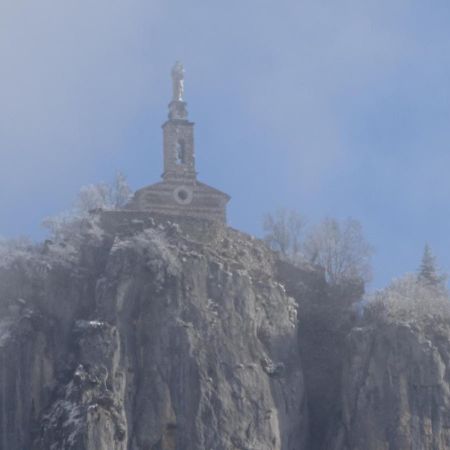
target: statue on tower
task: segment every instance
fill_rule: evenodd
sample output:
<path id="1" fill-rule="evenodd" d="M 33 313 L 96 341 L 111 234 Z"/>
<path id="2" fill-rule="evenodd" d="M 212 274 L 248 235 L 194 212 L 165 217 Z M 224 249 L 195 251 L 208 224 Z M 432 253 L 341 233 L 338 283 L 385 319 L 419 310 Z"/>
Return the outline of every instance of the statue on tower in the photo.
<path id="1" fill-rule="evenodd" d="M 173 82 L 173 101 L 183 101 L 184 91 L 184 68 L 181 62 L 177 61 L 174 66 L 171 73 Z"/>

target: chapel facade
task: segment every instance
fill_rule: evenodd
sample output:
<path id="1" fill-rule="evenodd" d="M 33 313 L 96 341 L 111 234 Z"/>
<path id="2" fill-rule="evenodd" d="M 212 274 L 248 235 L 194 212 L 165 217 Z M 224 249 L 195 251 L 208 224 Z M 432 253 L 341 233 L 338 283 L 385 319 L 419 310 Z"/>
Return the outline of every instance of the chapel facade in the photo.
<path id="1" fill-rule="evenodd" d="M 187 104 L 184 100 L 184 70 L 182 64 L 177 62 L 172 70 L 173 95 L 169 107 L 168 120 L 162 125 L 163 133 L 163 153 L 164 169 L 161 181 L 138 190 L 126 208 L 129 210 L 153 213 L 161 215 L 180 217 L 190 217 L 200 219 L 206 219 L 226 223 L 226 207 L 231 197 L 219 190 L 200 182 L 197 178 L 195 163 L 194 128 L 194 123 L 188 120 Z"/>

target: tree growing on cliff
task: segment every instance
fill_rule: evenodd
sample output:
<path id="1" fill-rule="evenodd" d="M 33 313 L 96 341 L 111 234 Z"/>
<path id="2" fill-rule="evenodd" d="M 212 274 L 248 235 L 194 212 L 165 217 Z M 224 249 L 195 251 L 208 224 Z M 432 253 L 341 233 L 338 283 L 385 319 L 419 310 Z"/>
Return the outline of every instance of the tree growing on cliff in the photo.
<path id="1" fill-rule="evenodd" d="M 117 209 L 121 208 L 130 201 L 133 193 L 129 185 L 126 177 L 121 171 L 117 172 L 115 177 L 109 188 L 109 202 L 113 209 Z"/>
<path id="2" fill-rule="evenodd" d="M 267 244 L 274 250 L 278 251 L 289 260 L 294 263 L 306 261 L 323 267 L 327 280 L 330 284 L 337 285 L 350 282 L 368 282 L 371 277 L 371 256 L 374 251 L 364 238 L 361 225 L 358 221 L 351 219 L 341 222 L 331 218 L 327 218 L 317 225 L 312 227 L 305 240 L 306 219 L 293 210 L 280 209 L 272 214 L 266 214 L 264 218 L 263 227 L 265 234 L 264 238 Z"/>
<path id="3" fill-rule="evenodd" d="M 324 221 L 314 228 L 307 238 L 304 247 L 304 251 L 306 259 L 313 264 L 317 264 L 324 268 L 327 280 L 331 284 L 336 285 L 360 280 L 366 282 L 370 281 L 371 277 L 371 256 L 373 252 L 372 248 L 364 238 L 361 224 L 356 220 L 350 218 L 341 223 L 332 218 L 326 218 Z"/>
<path id="4" fill-rule="evenodd" d="M 306 221 L 302 216 L 295 211 L 283 209 L 279 209 L 274 213 L 268 213 L 264 216 L 263 227 L 265 234 L 264 238 L 269 247 L 276 251 L 278 251 L 286 258 L 293 262 L 298 262 L 301 257 L 302 249 L 302 239 Z"/>
<path id="5" fill-rule="evenodd" d="M 58 240 L 65 240 L 79 233 L 83 226 L 83 222 L 89 215 L 90 211 L 97 209 L 115 210 L 124 206 L 131 198 L 132 192 L 125 177 L 121 172 L 117 172 L 111 183 L 100 183 L 83 186 L 80 190 L 76 198 L 72 209 L 53 216 L 48 217 L 43 220 L 42 225 L 49 230 L 53 239 Z"/>
<path id="6" fill-rule="evenodd" d="M 433 254 L 428 244 L 425 244 L 424 250 L 420 266 L 418 272 L 417 278 L 418 282 L 430 288 L 440 289 L 444 287 L 444 283 L 447 278 L 446 275 L 439 273 L 436 262 L 436 258 Z"/>
<path id="7" fill-rule="evenodd" d="M 75 203 L 75 207 L 78 213 L 82 215 L 89 213 L 89 211 L 100 208 L 111 210 L 117 209 L 122 207 L 130 200 L 132 193 L 126 178 L 121 172 L 117 172 L 111 184 L 106 183 L 92 184 L 82 187 L 78 195 Z"/>

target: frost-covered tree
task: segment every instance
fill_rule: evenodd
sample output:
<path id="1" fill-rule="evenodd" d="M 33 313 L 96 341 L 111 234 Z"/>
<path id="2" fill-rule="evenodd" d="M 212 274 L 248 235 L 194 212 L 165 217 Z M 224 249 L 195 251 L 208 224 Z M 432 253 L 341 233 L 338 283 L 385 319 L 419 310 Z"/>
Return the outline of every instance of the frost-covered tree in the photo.
<path id="1" fill-rule="evenodd" d="M 114 210 L 122 207 L 131 199 L 132 192 L 127 182 L 126 178 L 121 172 L 117 172 L 114 179 L 110 184 L 106 183 L 92 184 L 85 186 L 81 188 L 74 203 L 74 207 L 70 210 L 44 219 L 43 226 L 49 230 L 53 239 L 60 240 L 65 240 L 78 234 L 82 228 L 91 211 L 97 209 Z"/>
<path id="2" fill-rule="evenodd" d="M 267 244 L 292 262 L 306 261 L 324 268 L 327 280 L 330 284 L 337 285 L 347 282 L 368 282 L 371 277 L 371 263 L 372 247 L 368 244 L 363 235 L 360 223 L 352 218 L 340 223 L 335 219 L 327 218 L 319 224 L 313 227 L 305 239 L 303 237 L 305 232 L 306 220 L 295 211 L 280 209 L 272 214 L 266 214 L 263 221 L 264 237 Z"/>
<path id="3" fill-rule="evenodd" d="M 57 241 L 64 241 L 74 236 L 79 234 L 82 229 L 84 218 L 84 216 L 72 211 L 67 212 L 44 218 L 41 225 L 50 232 L 51 238 Z"/>
<path id="4" fill-rule="evenodd" d="M 351 281 L 355 281 L 360 280 L 366 282 L 370 280 L 371 276 L 371 256 L 373 252 L 372 247 L 368 244 L 363 235 L 361 224 L 357 221 L 351 218 L 341 223 L 332 218 L 327 218 L 313 229 L 306 240 L 304 246 L 305 256 L 307 260 L 324 268 L 327 280 L 330 283 L 336 285 Z"/>
<path id="5" fill-rule="evenodd" d="M 391 321 L 413 322 L 414 321 L 427 319 L 427 317 L 434 316 L 450 318 L 450 301 L 448 296 L 448 292 L 444 289 L 436 289 L 419 281 L 417 276 L 413 274 L 408 274 L 403 277 L 392 281 L 389 286 L 372 294 L 368 299 L 365 309 L 365 315 L 368 317 L 376 317 Z"/>
<path id="6" fill-rule="evenodd" d="M 99 184 L 93 184 L 87 185 L 82 187 L 79 192 L 75 202 L 75 209 L 77 213 L 83 215 L 88 213 L 93 210 L 101 208 L 106 209 L 110 209 L 110 200 L 109 195 L 110 187 L 104 183 Z"/>
<path id="7" fill-rule="evenodd" d="M 0 237 L 0 268 L 9 265 L 11 261 L 15 260 L 19 257 L 26 258 L 35 248 L 34 244 L 26 237 L 22 237 L 15 239 L 5 239 Z"/>
<path id="8" fill-rule="evenodd" d="M 264 216 L 263 227 L 265 234 L 264 239 L 270 248 L 281 253 L 285 257 L 294 262 L 296 262 L 301 258 L 302 238 L 306 222 L 304 218 L 295 211 L 283 209 L 279 209 L 274 213 L 268 213 Z"/>
<path id="9" fill-rule="evenodd" d="M 122 172 L 117 172 L 115 177 L 112 183 L 109 188 L 109 200 L 110 206 L 114 209 L 118 209 L 122 207 L 129 202 L 132 196 L 132 191 L 125 176 Z"/>
<path id="10" fill-rule="evenodd" d="M 439 272 L 436 262 L 436 258 L 433 254 L 428 244 L 425 244 L 424 250 L 422 258 L 417 277 L 418 281 L 422 284 L 429 287 L 436 288 L 443 288 L 445 281 L 447 277 Z"/>
<path id="11" fill-rule="evenodd" d="M 132 193 L 126 178 L 121 172 L 117 172 L 113 181 L 111 184 L 103 183 L 86 185 L 82 187 L 79 193 L 75 203 L 76 210 L 81 214 L 85 214 L 92 210 L 101 208 L 104 209 L 114 210 L 122 207 L 130 200 Z"/>

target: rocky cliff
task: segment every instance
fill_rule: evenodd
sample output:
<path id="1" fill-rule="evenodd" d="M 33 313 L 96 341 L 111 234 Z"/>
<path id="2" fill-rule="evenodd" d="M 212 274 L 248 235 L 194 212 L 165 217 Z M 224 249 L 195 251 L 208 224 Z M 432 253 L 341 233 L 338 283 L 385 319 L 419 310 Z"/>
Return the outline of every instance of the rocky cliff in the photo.
<path id="1" fill-rule="evenodd" d="M 45 449 L 134 450 L 215 449 L 305 449 L 308 427 L 305 388 L 298 344 L 297 303 L 286 292 L 277 275 L 276 257 L 260 242 L 230 229 L 218 229 L 212 236 L 192 238 L 176 225 L 166 222 L 132 233 L 110 233 L 90 220 L 76 238 L 66 242 L 47 242 L 42 246 L 24 250 L 1 265 L 0 282 L 2 316 L 0 342 L 0 449 L 5 450 Z"/>
<path id="2" fill-rule="evenodd" d="M 99 216 L 83 223 L 70 239 L 17 249 L 0 260 L 0 450 L 309 450 L 450 449 L 450 321 L 440 316 L 425 316 L 420 320 L 393 321 L 379 314 L 357 319 L 350 305 L 361 296 L 360 286 L 342 290 L 330 289 L 318 268 L 295 267 L 281 260 L 260 241 L 232 229 L 201 224 L 177 225 L 165 220 L 143 222 L 114 216 L 103 222 Z"/>
<path id="3" fill-rule="evenodd" d="M 450 449 L 450 322 L 436 317 L 429 317 L 424 321 L 405 323 L 381 320 L 374 320 L 352 330 L 348 338 L 348 344 L 345 354 L 342 397 L 342 424 L 330 448 L 342 450 L 357 449 L 379 450 L 384 449 L 411 449 L 415 450 L 432 449 Z"/>

